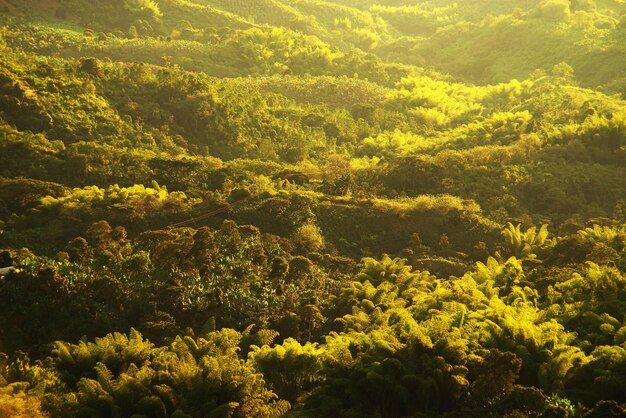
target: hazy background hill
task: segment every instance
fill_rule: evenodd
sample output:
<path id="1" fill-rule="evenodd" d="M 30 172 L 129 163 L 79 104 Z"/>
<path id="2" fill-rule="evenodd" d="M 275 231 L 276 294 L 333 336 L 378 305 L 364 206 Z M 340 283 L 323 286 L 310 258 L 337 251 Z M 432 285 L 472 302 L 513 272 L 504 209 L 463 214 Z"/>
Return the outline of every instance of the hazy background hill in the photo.
<path id="1" fill-rule="evenodd" d="M 3 0 L 3 8 L 9 12 L 30 14 L 48 21 L 53 18 L 57 23 L 51 30 L 71 29 L 82 32 L 82 28 L 100 32 L 99 53 L 117 59 L 130 58 L 128 49 L 134 39 L 167 39 L 165 46 L 151 45 L 152 60 L 170 58 L 184 67 L 223 76 L 281 72 L 287 69 L 275 62 L 274 68 L 257 68 L 252 61 L 265 61 L 261 51 L 244 51 L 246 42 L 261 43 L 276 60 L 291 47 L 281 43 L 281 34 L 322 54 L 352 53 L 362 57 L 369 54 L 388 63 L 398 63 L 433 69 L 451 75 L 457 79 L 481 84 L 528 78 L 539 70 L 548 71 L 563 60 L 573 67 L 576 81 L 587 87 L 601 87 L 610 93 L 624 92 L 624 14 L 626 7 L 621 1 L 489 1 L 456 3 L 443 1 L 421 2 L 352 2 L 309 0 L 208 1 L 168 0 L 157 4 L 146 1 L 95 1 L 88 4 L 69 0 L 49 1 L 43 6 L 38 2 L 14 2 Z M 221 52 L 215 68 L 205 61 L 202 67 L 193 66 L 189 60 L 197 61 L 199 51 L 209 60 Z M 294 72 L 320 71 L 315 67 L 294 68 L 287 65 Z M 182 56 L 184 48 L 195 48 L 194 57 Z M 218 68 L 236 63 L 247 68 Z M 372 79 L 374 75 L 361 71 L 361 76 Z M 123 10 L 124 19 L 118 18 Z"/>

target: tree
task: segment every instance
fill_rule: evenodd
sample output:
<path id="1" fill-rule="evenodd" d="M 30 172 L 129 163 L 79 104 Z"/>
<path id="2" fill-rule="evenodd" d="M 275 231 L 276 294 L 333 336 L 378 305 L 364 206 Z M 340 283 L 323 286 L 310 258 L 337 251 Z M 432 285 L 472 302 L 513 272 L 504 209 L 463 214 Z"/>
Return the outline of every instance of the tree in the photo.
<path id="1" fill-rule="evenodd" d="M 539 10 L 542 16 L 547 17 L 545 18 L 561 21 L 569 19 L 571 13 L 570 10 L 570 5 L 568 0 L 544 0 L 539 6 Z"/>
<path id="2" fill-rule="evenodd" d="M 153 0 L 124 0 L 124 8 L 128 11 L 136 15 L 140 18 L 144 19 L 153 20 L 163 16 L 157 3 Z"/>
<path id="3" fill-rule="evenodd" d="M 325 244 L 324 242 L 324 238 L 320 229 L 316 224 L 305 224 L 298 228 L 294 233 L 292 239 L 293 242 L 298 251 L 302 253 L 317 252 L 323 249 Z"/>
<path id="4" fill-rule="evenodd" d="M 291 338 L 287 338 L 282 344 L 274 347 L 265 346 L 261 347 L 254 347 L 250 353 L 248 362 L 253 365 L 255 369 L 262 373 L 272 389 L 282 398 L 292 402 L 298 401 L 299 396 L 314 388 L 323 378 L 322 372 L 324 355 L 324 350 L 311 343 L 303 345 Z"/>

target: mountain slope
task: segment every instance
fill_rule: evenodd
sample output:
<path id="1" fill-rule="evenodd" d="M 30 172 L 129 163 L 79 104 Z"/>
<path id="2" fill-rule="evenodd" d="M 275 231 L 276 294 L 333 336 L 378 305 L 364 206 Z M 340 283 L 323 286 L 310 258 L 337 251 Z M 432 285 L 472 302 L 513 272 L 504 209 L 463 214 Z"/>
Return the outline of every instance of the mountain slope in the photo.
<path id="1" fill-rule="evenodd" d="M 264 417 L 549 416 L 567 417 L 626 416 L 626 350 L 626 129 L 623 1 L 501 0 L 497 1 L 319 0 L 0 0 L 0 387 L 0 416 Z"/>

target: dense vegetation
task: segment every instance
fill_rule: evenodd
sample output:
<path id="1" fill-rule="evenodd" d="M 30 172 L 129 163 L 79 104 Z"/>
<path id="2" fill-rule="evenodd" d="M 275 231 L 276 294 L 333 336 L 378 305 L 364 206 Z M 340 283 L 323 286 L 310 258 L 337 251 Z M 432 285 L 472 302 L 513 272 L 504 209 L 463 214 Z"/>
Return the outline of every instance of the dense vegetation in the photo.
<path id="1" fill-rule="evenodd" d="M 0 0 L 0 270 L 0 296 L 0 417 L 458 417 L 626 417 L 626 51 L 626 2 L 617 0 L 201 0 Z"/>

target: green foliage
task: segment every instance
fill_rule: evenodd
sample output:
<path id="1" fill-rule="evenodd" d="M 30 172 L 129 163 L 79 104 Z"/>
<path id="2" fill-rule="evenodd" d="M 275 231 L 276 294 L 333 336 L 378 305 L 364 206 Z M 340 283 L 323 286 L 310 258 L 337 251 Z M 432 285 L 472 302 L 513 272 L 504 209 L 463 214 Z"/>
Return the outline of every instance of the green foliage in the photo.
<path id="1" fill-rule="evenodd" d="M 550 245 L 548 227 L 546 223 L 537 231 L 536 227 L 532 227 L 524 232 L 521 231 L 521 224 L 515 226 L 509 222 L 506 227 L 502 232 L 509 255 L 521 258 L 537 258 L 535 252 L 544 248 Z"/>
<path id="2" fill-rule="evenodd" d="M 259 348 L 255 346 L 249 356 L 249 360 L 255 369 L 262 373 L 269 385 L 280 397 L 293 403 L 303 394 L 316 386 L 322 378 L 321 374 L 324 352 L 313 344 L 307 343 L 303 346 L 294 339 L 288 338 L 280 345 L 274 347 L 264 346 Z"/>
<path id="3" fill-rule="evenodd" d="M 54 366 L 67 386 L 63 390 L 51 391 L 45 398 L 46 406 L 54 415 L 87 416 L 100 413 L 129 415 L 140 414 L 151 416 L 225 416 L 279 416 L 288 409 L 289 403 L 279 400 L 265 385 L 263 378 L 238 358 L 236 350 L 241 335 L 233 330 L 224 330 L 207 334 L 204 338 L 178 337 L 168 346 L 156 348 L 133 329 L 128 336 L 121 334 L 110 334 L 92 343 L 68 344 L 58 342 L 53 352 Z"/>
<path id="4" fill-rule="evenodd" d="M 623 416 L 625 408 L 626 280 L 626 110 L 623 64 L 626 29 L 623 1 L 549 0 L 435 0 L 416 3 L 403 0 L 60 0 L 52 2 L 26 0 L 1 3 L 0 29 L 0 352 L 0 398 L 0 416 L 137 417 L 393 417 L 416 416 L 544 417 Z"/>
<path id="5" fill-rule="evenodd" d="M 304 252 L 320 252 L 324 247 L 324 239 L 319 228 L 315 225 L 311 224 L 307 224 L 302 226 L 296 230 L 293 239 L 294 245 L 300 248 Z"/>
<path id="6" fill-rule="evenodd" d="M 128 10 L 129 12 L 137 15 L 147 19 L 152 19 L 157 18 L 162 16 L 162 14 L 157 3 L 152 0 L 124 0 L 124 9 Z"/>
<path id="7" fill-rule="evenodd" d="M 30 396 L 26 396 L 22 393 L 16 395 L 12 393 L 13 389 L 9 386 L 7 391 L 4 390 L 5 388 L 0 389 L 0 417 L 23 418 L 43 418 L 47 416 L 41 409 L 40 402 L 36 397 Z"/>

